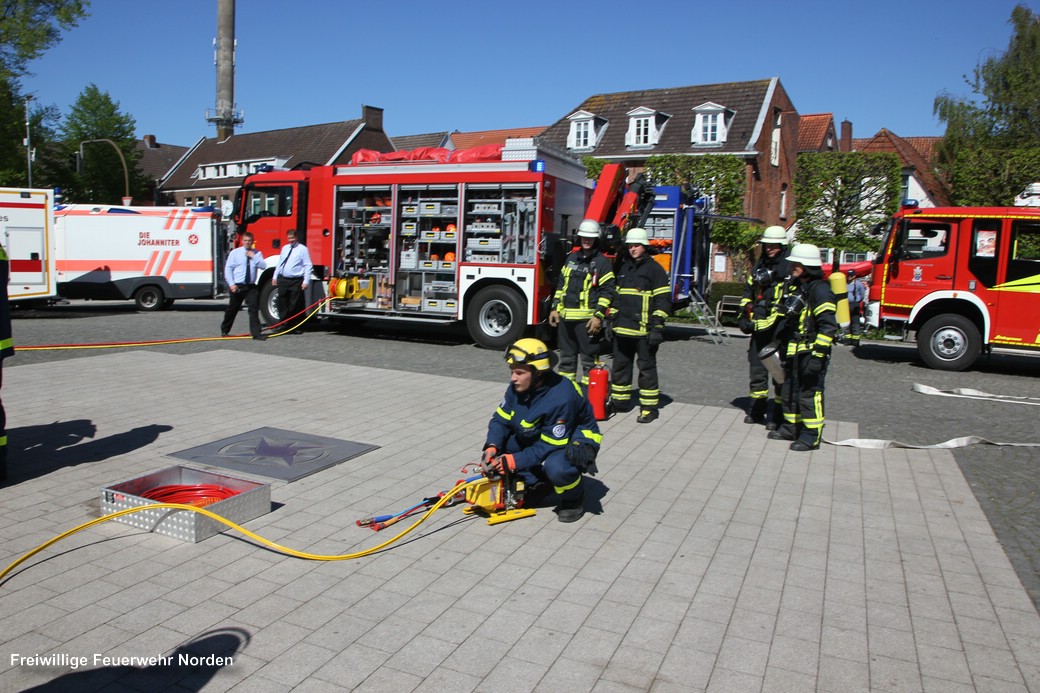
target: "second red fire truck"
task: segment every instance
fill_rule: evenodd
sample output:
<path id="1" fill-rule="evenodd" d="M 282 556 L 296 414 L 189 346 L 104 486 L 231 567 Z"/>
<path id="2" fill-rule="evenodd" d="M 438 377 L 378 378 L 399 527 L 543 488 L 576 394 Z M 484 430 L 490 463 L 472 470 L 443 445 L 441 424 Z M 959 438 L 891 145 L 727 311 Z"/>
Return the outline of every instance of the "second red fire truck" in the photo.
<path id="1" fill-rule="evenodd" d="M 1027 190 L 1012 207 L 918 208 L 910 204 L 894 216 L 875 262 L 868 321 L 905 337 L 914 331 L 921 359 L 932 368 L 960 371 L 971 366 L 982 353 L 999 347 L 1026 350 L 1040 350 L 1040 212 L 1040 207 L 1032 206 L 1040 197 Z"/>

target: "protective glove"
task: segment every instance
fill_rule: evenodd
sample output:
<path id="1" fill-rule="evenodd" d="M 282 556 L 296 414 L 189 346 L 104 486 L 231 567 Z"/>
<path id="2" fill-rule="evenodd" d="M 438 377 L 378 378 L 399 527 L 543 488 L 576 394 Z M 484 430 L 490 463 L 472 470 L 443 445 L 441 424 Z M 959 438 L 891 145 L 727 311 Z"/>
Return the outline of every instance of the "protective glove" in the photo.
<path id="1" fill-rule="evenodd" d="M 601 318 L 594 316 L 587 321 L 586 326 L 587 331 L 589 335 L 597 335 L 601 331 L 603 322 Z"/>
<path id="2" fill-rule="evenodd" d="M 814 379 L 818 378 L 822 371 L 824 363 L 824 358 L 821 356 L 812 356 L 804 366 L 803 375 L 808 378 Z"/>
<path id="3" fill-rule="evenodd" d="M 482 452 L 480 464 L 482 472 L 486 475 L 491 471 L 493 467 L 492 464 L 494 459 L 498 454 L 497 447 L 491 444 L 487 444 Z"/>
<path id="4" fill-rule="evenodd" d="M 593 446 L 574 441 L 568 447 L 565 455 L 567 460 L 580 472 L 589 474 L 594 477 L 598 472 L 595 460 L 598 451 Z"/>
<path id="5" fill-rule="evenodd" d="M 548 324 L 552 327 L 557 327 L 561 321 L 561 317 L 560 313 L 553 309 L 548 316 Z"/>
<path id="6" fill-rule="evenodd" d="M 516 467 L 515 459 L 513 454 L 503 454 L 495 457 L 491 463 L 491 467 L 500 475 L 504 475 L 507 471 L 511 473 L 515 471 Z"/>
<path id="7" fill-rule="evenodd" d="M 738 327 L 740 331 L 744 334 L 751 334 L 753 330 L 753 324 L 750 318 L 744 313 L 742 313 L 738 320 Z"/>
<path id="8" fill-rule="evenodd" d="M 648 344 L 651 346 L 657 346 L 664 342 L 664 331 L 663 327 L 655 327 L 649 332 L 648 339 Z"/>

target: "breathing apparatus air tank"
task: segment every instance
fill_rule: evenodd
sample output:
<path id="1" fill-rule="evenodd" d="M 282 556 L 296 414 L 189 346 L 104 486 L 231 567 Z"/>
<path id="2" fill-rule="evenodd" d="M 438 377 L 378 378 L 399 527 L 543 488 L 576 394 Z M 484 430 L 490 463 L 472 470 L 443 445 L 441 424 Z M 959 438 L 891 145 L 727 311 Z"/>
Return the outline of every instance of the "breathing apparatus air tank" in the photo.
<path id="1" fill-rule="evenodd" d="M 843 329 L 847 329 L 851 324 L 850 311 L 847 295 L 848 288 L 845 275 L 840 271 L 836 271 L 831 273 L 828 279 L 831 289 L 834 294 L 836 302 L 836 319 L 839 325 Z"/>
<path id="2" fill-rule="evenodd" d="M 587 396 L 592 408 L 594 416 L 598 422 L 607 419 L 607 402 L 610 386 L 610 372 L 602 363 L 597 363 L 590 369 Z"/>

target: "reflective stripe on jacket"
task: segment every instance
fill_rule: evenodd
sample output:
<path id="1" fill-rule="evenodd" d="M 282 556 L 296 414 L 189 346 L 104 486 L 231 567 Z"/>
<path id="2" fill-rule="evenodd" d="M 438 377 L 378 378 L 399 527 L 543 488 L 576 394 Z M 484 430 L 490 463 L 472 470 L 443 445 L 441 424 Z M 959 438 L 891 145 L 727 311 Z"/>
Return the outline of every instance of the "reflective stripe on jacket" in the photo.
<path id="1" fill-rule="evenodd" d="M 582 395 L 579 385 L 551 371 L 546 373 L 540 387 L 531 392 L 518 395 L 512 385 L 508 387 L 502 402 L 491 417 L 485 445 L 493 445 L 500 451 L 506 451 L 509 438 L 514 438 L 522 448 L 514 457 L 517 469 L 527 469 L 541 464 L 552 451 L 563 449 L 573 439 L 592 446 L 598 450 L 602 440 L 602 436 L 588 400 Z"/>
<path id="2" fill-rule="evenodd" d="M 670 315 L 672 307 L 671 292 L 668 275 L 662 266 L 647 254 L 634 261 L 629 255 L 622 260 L 617 273 L 617 287 L 613 314 L 613 327 L 615 334 L 625 336 L 644 336 L 656 325 L 663 325 L 665 319 Z"/>
<path id="3" fill-rule="evenodd" d="M 787 343 L 786 354 L 789 356 L 809 352 L 822 357 L 830 354 L 834 338 L 839 329 L 835 311 L 836 305 L 833 293 L 828 282 L 823 279 L 815 279 L 807 283 L 791 288 L 802 293 L 806 301 L 806 305 L 797 316 L 787 316 L 788 325 L 785 331 Z"/>
<path id="4" fill-rule="evenodd" d="M 587 257 L 580 249 L 569 255 L 562 269 L 554 296 L 554 309 L 566 320 L 587 320 L 593 316 L 604 317 L 614 298 L 615 288 L 615 277 L 609 260 L 597 250 Z"/>
<path id="5" fill-rule="evenodd" d="M 790 272 L 789 263 L 781 255 L 771 261 L 767 256 L 763 255 L 748 275 L 740 305 L 752 321 L 753 331 L 758 332 L 766 331 L 774 327 L 778 317 L 773 308 L 783 293 L 784 281 Z M 756 270 L 767 269 L 772 271 L 774 277 L 768 282 L 761 285 L 755 281 Z"/>

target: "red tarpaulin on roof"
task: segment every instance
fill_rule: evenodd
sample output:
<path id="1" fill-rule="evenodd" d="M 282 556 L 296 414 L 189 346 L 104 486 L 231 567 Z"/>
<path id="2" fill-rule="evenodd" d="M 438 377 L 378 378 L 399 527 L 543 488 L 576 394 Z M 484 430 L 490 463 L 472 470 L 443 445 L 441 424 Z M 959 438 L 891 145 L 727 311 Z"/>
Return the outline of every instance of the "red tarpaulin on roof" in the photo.
<path id="1" fill-rule="evenodd" d="M 369 149 L 360 149 L 355 151 L 351 158 L 351 164 L 354 165 L 361 163 L 368 163 L 378 161 L 381 152 Z"/>
<path id="2" fill-rule="evenodd" d="M 459 163 L 489 161 L 500 161 L 503 144 L 488 144 L 461 150 L 456 150 L 451 153 L 450 161 Z"/>
<path id="3" fill-rule="evenodd" d="M 449 158 L 451 153 L 447 148 L 427 147 L 422 147 L 409 151 L 409 160 L 421 161 L 422 160 L 429 161 L 446 162 Z"/>

